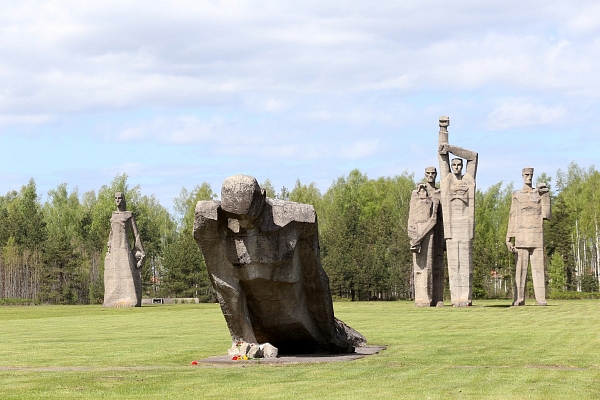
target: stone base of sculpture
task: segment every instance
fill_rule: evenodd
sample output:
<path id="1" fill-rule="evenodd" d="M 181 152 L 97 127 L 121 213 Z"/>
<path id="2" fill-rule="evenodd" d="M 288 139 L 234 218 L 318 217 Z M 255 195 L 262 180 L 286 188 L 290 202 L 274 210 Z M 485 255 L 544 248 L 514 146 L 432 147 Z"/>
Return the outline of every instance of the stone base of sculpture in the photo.
<path id="1" fill-rule="evenodd" d="M 276 358 L 278 355 L 278 349 L 269 343 L 259 344 L 253 343 L 239 342 L 233 345 L 228 351 L 229 356 L 241 359 L 270 358 Z"/>

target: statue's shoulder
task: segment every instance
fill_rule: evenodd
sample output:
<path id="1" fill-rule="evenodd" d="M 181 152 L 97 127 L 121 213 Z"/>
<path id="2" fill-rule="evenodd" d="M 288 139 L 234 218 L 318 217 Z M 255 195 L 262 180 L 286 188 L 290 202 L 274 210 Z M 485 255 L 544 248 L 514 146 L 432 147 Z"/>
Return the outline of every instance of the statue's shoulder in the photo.
<path id="1" fill-rule="evenodd" d="M 197 202 L 195 209 L 195 213 L 196 217 L 201 217 L 206 219 L 210 219 L 217 220 L 218 218 L 218 212 L 221 206 L 221 202 L 212 200 L 202 200 Z"/>
<path id="2" fill-rule="evenodd" d="M 514 190 L 512 193 L 512 199 L 515 201 L 519 201 L 519 199 L 524 193 L 523 191 L 519 189 L 520 190 Z"/>
<path id="3" fill-rule="evenodd" d="M 449 173 L 442 177 L 441 176 L 441 181 L 451 181 L 456 179 L 454 175 L 455 174 Z"/>
<path id="4" fill-rule="evenodd" d="M 411 193 L 410 203 L 411 201 L 411 203 L 415 201 L 417 198 L 418 200 L 418 194 L 417 190 L 413 190 Z"/>
<path id="5" fill-rule="evenodd" d="M 117 220 L 127 220 L 131 218 L 133 214 L 132 213 L 131 211 L 113 211 L 111 220 L 112 219 Z"/>
<path id="6" fill-rule="evenodd" d="M 271 208 L 273 217 L 273 224 L 280 226 L 284 226 L 292 222 L 309 223 L 316 223 L 316 213 L 313 206 L 311 205 L 276 199 L 272 199 L 268 198 L 266 201 Z"/>
<path id="7" fill-rule="evenodd" d="M 463 182 L 468 184 L 471 185 L 475 185 L 475 180 L 471 174 L 467 172 L 467 173 L 464 174 L 462 178 Z"/>

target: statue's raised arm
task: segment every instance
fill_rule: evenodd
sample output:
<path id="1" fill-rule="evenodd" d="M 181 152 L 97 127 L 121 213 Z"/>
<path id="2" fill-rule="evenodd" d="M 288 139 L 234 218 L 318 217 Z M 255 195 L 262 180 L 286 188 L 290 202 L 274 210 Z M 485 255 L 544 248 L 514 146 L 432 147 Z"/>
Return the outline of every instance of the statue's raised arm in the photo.
<path id="1" fill-rule="evenodd" d="M 473 179 L 475 179 L 477 170 L 478 158 L 478 153 L 474 151 L 469 150 L 456 146 L 448 145 L 448 152 L 466 160 L 467 162 L 466 169 L 466 173 L 472 176 Z"/>
<path id="2" fill-rule="evenodd" d="M 473 240 L 475 229 L 475 208 L 476 176 L 478 160 L 478 153 L 473 151 L 449 144 L 448 135 L 449 117 L 443 115 L 439 120 L 438 154 L 440 163 L 440 188 L 443 217 L 444 236 L 446 243 L 448 266 L 448 272 L 452 304 L 457 307 L 462 306 L 470 306 L 472 302 L 472 276 L 473 272 L 472 259 Z M 463 176 L 463 159 L 467 161 L 466 172 Z M 458 157 L 450 160 L 450 153 Z"/>
<path id="3" fill-rule="evenodd" d="M 470 175 L 475 179 L 477 170 L 478 160 L 478 153 L 474 151 L 468 150 L 458 146 L 450 145 L 448 139 L 448 132 L 447 128 L 449 125 L 449 116 L 443 116 L 439 118 L 439 126 L 440 128 L 438 142 L 438 155 L 439 159 L 441 176 L 444 177 L 452 171 L 449 154 L 450 153 L 467 161 L 466 169 L 466 173 Z"/>
<path id="4" fill-rule="evenodd" d="M 440 176 L 444 177 L 451 173 L 450 162 L 447 148 L 448 142 L 448 132 L 447 128 L 449 125 L 449 116 L 443 116 L 439 118 L 439 124 L 440 130 L 439 129 L 438 147 L 438 158 L 440 169 Z"/>

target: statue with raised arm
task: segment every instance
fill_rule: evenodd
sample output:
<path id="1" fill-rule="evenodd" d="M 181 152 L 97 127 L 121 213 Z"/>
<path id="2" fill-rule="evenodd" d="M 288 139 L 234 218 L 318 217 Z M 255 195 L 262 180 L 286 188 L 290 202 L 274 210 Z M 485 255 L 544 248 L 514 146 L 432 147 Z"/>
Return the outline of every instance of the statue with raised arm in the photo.
<path id="1" fill-rule="evenodd" d="M 427 190 L 427 184 L 423 183 L 419 183 L 411 198 L 408 222 L 408 232 L 410 239 L 411 250 L 413 254 L 413 278 L 415 306 L 420 307 L 429 307 L 436 304 L 433 299 L 433 275 L 434 253 L 434 228 L 437 223 L 439 204 L 439 200 L 435 198 L 430 197 Z"/>
<path id="2" fill-rule="evenodd" d="M 241 344 L 269 344 L 277 348 L 279 354 L 316 353 L 351 353 L 355 347 L 367 343 L 363 336 L 334 317 L 328 278 L 320 263 L 320 253 L 316 213 L 313 206 L 268 198 L 254 177 L 243 175 L 236 175 L 226 179 L 222 185 L 221 201 L 198 201 L 195 211 L 194 237 L 204 257 L 211 282 L 215 290 L 232 338 L 232 349 Z"/>
<path id="3" fill-rule="evenodd" d="M 117 210 L 113 212 L 110 221 L 111 225 L 104 265 L 104 283 L 105 287 L 104 300 L 104 307 L 126 307 L 141 306 L 142 294 L 141 268 L 145 259 L 145 254 L 134 217 L 130 211 L 126 211 L 126 204 L 124 194 L 118 191 L 114 197 Z M 134 239 L 133 248 L 128 241 L 131 234 Z"/>
<path id="4" fill-rule="evenodd" d="M 507 248 L 516 256 L 516 268 L 513 306 L 520 306 L 525 304 L 525 298 L 528 264 L 531 263 L 534 291 L 537 304 L 542 306 L 547 305 L 545 293 L 544 246 L 543 221 L 551 219 L 551 209 L 549 189 L 545 183 L 539 183 L 535 189 L 532 184 L 534 168 L 523 168 L 522 173 L 524 184 L 522 189 L 513 192 L 506 241 Z"/>
<path id="5" fill-rule="evenodd" d="M 444 232 L 447 253 L 449 282 L 452 305 L 456 307 L 468 306 L 472 305 L 472 290 L 473 270 L 472 257 L 475 222 L 475 205 L 476 177 L 478 158 L 478 153 L 449 144 L 447 127 L 449 126 L 449 117 L 444 116 L 439 118 L 439 149 L 438 154 L 440 166 L 441 181 L 440 185 Z M 463 176 L 463 159 L 466 159 L 466 171 Z M 461 158 L 449 159 L 449 153 Z"/>

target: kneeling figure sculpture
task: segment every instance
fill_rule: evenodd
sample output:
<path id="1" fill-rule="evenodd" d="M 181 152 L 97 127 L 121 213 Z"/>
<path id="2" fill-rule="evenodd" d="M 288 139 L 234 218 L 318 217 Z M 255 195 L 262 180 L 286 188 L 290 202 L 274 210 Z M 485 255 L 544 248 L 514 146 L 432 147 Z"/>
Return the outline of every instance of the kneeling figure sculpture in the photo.
<path id="1" fill-rule="evenodd" d="M 233 349 L 241 343 L 268 343 L 278 348 L 278 354 L 323 353 L 348 353 L 354 351 L 354 347 L 366 344 L 366 339 L 359 333 L 334 317 L 328 278 L 321 265 L 316 213 L 312 206 L 293 202 L 266 198 L 265 191 L 260 188 L 255 178 L 244 175 L 236 175 L 226 179 L 222 185 L 221 201 L 198 201 L 195 211 L 194 237 L 202 253 L 231 335 Z"/>

